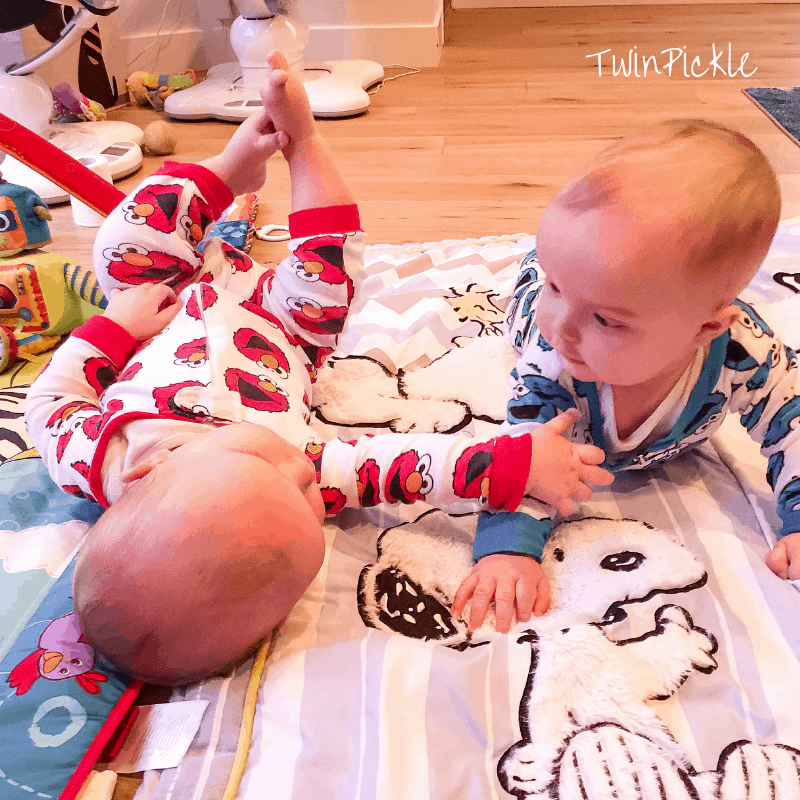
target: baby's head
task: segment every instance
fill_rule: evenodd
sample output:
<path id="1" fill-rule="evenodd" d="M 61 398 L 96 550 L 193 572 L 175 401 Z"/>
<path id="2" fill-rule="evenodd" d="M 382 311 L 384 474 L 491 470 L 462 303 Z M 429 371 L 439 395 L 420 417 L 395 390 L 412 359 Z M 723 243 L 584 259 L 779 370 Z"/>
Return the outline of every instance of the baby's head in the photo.
<path id="1" fill-rule="evenodd" d="M 241 424 L 218 428 L 172 451 L 161 451 L 130 471 L 127 488 L 91 530 L 78 555 L 73 582 L 74 606 L 88 641 L 121 670 L 151 683 L 170 685 L 201 679 L 228 667 L 248 653 L 283 620 L 312 581 L 322 563 L 325 547 L 321 524 L 325 510 L 310 460 L 298 449 L 270 431 L 253 425 Z"/>
<path id="2" fill-rule="evenodd" d="M 767 253 L 779 221 L 781 204 L 778 178 L 763 153 L 746 137 L 721 125 L 701 120 L 674 120 L 653 126 L 641 135 L 621 140 L 595 157 L 588 169 L 571 178 L 555 195 L 544 212 L 537 234 L 538 257 L 547 279 L 538 303 L 536 320 L 543 337 L 563 356 L 565 368 L 577 379 L 623 386 L 644 385 L 665 370 L 678 368 L 688 356 L 726 330 L 737 312 L 731 303 L 752 278 Z"/>

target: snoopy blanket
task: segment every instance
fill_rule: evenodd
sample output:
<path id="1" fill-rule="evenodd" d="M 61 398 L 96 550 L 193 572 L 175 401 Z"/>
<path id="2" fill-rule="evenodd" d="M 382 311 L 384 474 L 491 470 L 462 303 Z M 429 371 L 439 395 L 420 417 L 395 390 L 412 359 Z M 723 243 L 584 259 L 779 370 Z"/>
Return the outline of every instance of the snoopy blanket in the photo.
<path id="1" fill-rule="evenodd" d="M 477 514 L 451 515 L 420 503 L 344 511 L 325 528 L 328 548 L 323 568 L 299 604 L 255 660 L 220 678 L 176 690 L 173 699 L 210 699 L 200 732 L 180 766 L 161 773 L 154 800 L 201 798 L 258 800 L 504 800 L 508 798 L 626 800 L 800 800 L 800 593 L 763 564 L 778 522 L 765 478 L 766 464 L 734 418 L 715 438 L 677 459 L 618 479 L 554 529 L 542 560 L 555 591 L 551 613 L 499 635 L 488 621 L 475 635 L 449 613 L 455 590 L 470 568 Z M 523 259 L 536 242 L 521 236 L 367 249 L 369 276 L 336 353 L 320 371 L 314 394 L 316 426 L 322 437 L 415 430 L 492 435 L 504 418 L 514 352 L 500 335 L 504 310 Z M 800 221 L 782 224 L 767 262 L 743 299 L 756 305 L 789 345 L 800 346 Z M 424 463 L 409 465 L 408 485 L 424 482 Z"/>
<path id="2" fill-rule="evenodd" d="M 252 734 L 240 736 L 237 766 L 212 727 L 180 768 L 163 772 L 155 798 L 221 797 L 248 800 L 502 800 L 509 798 L 568 800 L 800 800 L 800 591 L 774 576 L 763 563 L 779 524 L 765 477 L 766 463 L 735 417 L 713 439 L 673 461 L 622 476 L 554 529 L 542 559 L 555 593 L 550 613 L 501 635 L 488 623 L 473 635 L 449 611 L 456 589 L 470 568 L 477 514 L 451 515 L 420 503 L 342 512 L 326 529 L 328 555 L 316 580 L 270 644 L 252 715 Z M 321 436 L 396 431 L 470 431 L 489 436 L 504 418 L 514 353 L 500 334 L 503 314 L 522 259 L 535 243 L 531 237 L 514 237 L 368 249 L 369 277 L 335 355 L 320 372 L 313 401 Z M 759 307 L 789 345 L 800 346 L 800 226 L 782 223 L 767 262 L 742 299 Z M 219 699 L 236 685 L 236 675 L 212 688 Z M 177 693 L 176 700 L 213 691 L 208 684 Z M 423 463 L 404 476 L 414 486 L 425 476 Z M 215 772 L 215 763 L 225 763 L 223 782 Z"/>

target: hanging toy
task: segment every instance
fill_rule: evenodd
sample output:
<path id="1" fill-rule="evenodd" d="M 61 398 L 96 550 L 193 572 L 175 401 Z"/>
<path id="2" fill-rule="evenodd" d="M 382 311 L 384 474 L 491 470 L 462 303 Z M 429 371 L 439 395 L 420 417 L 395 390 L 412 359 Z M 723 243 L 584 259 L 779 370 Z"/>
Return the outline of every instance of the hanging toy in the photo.
<path id="1" fill-rule="evenodd" d="M 5 182 L 0 175 L 0 257 L 11 256 L 29 249 L 35 249 L 51 242 L 49 227 L 46 221 L 53 220 L 48 207 L 36 193 L 26 187 Z"/>

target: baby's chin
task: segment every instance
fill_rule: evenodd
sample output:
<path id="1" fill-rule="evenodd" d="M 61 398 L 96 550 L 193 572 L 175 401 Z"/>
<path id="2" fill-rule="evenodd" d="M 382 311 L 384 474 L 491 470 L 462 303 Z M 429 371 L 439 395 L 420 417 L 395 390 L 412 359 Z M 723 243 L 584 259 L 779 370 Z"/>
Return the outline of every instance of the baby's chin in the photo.
<path id="1" fill-rule="evenodd" d="M 588 382 L 597 382 L 597 377 L 595 374 L 585 362 L 567 357 L 560 353 L 563 369 L 572 377 L 577 380 Z"/>

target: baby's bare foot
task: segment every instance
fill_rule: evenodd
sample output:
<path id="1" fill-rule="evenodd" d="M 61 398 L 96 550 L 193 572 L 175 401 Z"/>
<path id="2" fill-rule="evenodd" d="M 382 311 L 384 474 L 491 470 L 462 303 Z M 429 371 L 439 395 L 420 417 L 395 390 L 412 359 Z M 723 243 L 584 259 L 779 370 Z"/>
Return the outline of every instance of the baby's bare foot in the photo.
<path id="1" fill-rule="evenodd" d="M 291 144 L 297 144 L 315 133 L 314 121 L 307 95 L 300 76 L 292 72 L 286 59 L 281 53 L 275 51 L 270 53 L 267 60 L 272 70 L 266 85 L 260 92 L 265 112 L 276 130 L 283 131 L 288 135 Z"/>

